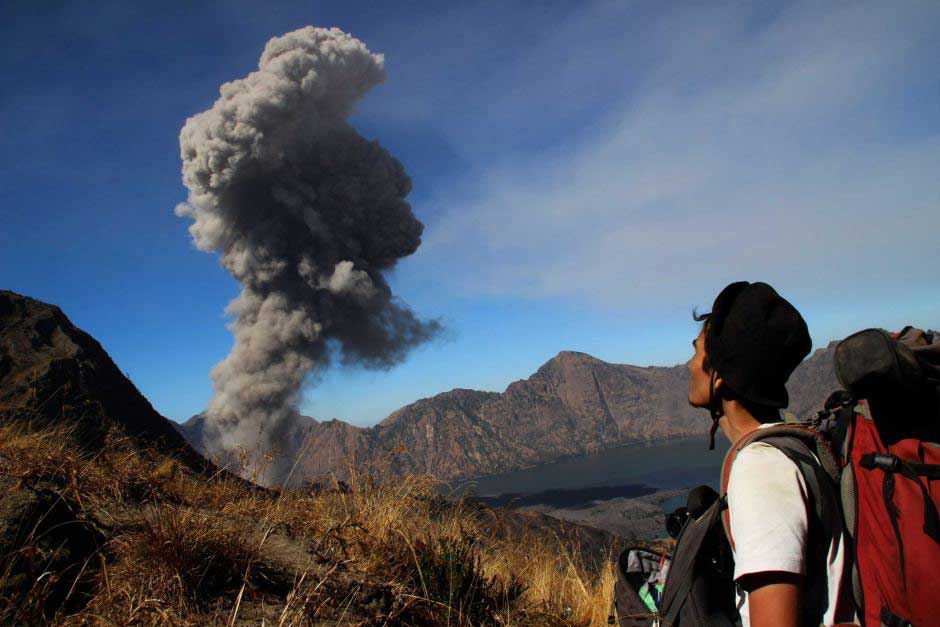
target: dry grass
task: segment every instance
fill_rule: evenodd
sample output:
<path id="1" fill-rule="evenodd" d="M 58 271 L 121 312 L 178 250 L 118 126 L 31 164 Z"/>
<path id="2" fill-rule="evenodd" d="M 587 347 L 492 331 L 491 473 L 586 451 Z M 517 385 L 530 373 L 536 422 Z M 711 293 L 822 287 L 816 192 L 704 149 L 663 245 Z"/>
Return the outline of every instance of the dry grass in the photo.
<path id="1" fill-rule="evenodd" d="M 45 496 L 36 502 L 57 512 L 46 519 L 29 509 L 4 511 L 6 529 L 0 541 L 0 623 L 99 624 L 292 624 L 605 625 L 613 586 L 613 572 L 609 560 L 597 565 L 586 564 L 581 551 L 567 539 L 513 525 L 510 516 L 461 500 L 444 498 L 436 481 L 424 475 L 380 483 L 375 472 L 352 472 L 350 481 L 307 490 L 277 491 L 257 489 L 225 472 L 211 478 L 196 476 L 177 463 L 116 438 L 101 451 L 80 451 L 66 429 L 40 430 L 9 424 L 0 427 L 0 480 L 17 494 Z M 63 554 L 57 529 L 70 524 L 83 531 L 73 536 L 85 539 Z"/>

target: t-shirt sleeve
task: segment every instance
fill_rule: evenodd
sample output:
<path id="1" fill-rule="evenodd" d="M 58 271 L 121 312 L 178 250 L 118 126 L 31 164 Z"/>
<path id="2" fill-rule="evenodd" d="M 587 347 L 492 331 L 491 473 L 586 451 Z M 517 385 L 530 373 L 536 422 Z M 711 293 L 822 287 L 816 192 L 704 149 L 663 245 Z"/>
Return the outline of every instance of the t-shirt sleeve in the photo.
<path id="1" fill-rule="evenodd" d="M 776 571 L 805 574 L 805 546 L 808 528 L 805 483 L 796 465 L 777 449 L 765 443 L 758 442 L 750 445 L 738 453 L 731 470 L 727 492 L 731 531 L 735 544 L 734 556 L 735 560 L 734 579 L 758 572 Z"/>

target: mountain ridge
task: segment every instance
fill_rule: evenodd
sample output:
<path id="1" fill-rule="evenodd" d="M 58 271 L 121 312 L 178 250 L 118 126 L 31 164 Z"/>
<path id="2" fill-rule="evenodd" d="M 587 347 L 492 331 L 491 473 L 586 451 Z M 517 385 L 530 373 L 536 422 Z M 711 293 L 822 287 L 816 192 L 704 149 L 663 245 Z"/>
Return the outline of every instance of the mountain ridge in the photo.
<path id="1" fill-rule="evenodd" d="M 285 448 L 297 459 L 297 477 L 305 479 L 329 473 L 345 476 L 347 462 L 380 467 L 395 476 L 421 471 L 445 480 L 462 480 L 515 470 L 636 442 L 648 442 L 703 435 L 711 424 L 705 412 L 687 405 L 688 372 L 686 366 L 640 366 L 607 362 L 583 352 L 563 350 L 541 365 L 531 376 L 507 384 L 504 393 L 458 388 L 420 399 L 394 411 L 373 427 L 358 427 L 337 419 L 321 422 L 301 416 L 289 430 L 296 436 Z M 788 386 L 791 393 L 790 411 L 804 417 L 819 408 L 837 384 L 832 368 L 833 341 L 811 354 L 795 372 Z M 205 418 L 198 414 L 184 424 L 191 443 L 199 449 L 198 437 Z M 203 445 L 202 451 L 211 457 L 224 453 Z"/>

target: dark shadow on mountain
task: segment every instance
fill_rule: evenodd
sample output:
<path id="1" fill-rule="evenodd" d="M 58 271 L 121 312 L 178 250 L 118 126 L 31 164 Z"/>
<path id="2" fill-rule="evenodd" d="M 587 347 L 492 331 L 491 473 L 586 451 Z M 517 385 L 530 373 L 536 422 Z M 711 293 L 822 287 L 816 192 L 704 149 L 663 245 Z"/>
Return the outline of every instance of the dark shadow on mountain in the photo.
<path id="1" fill-rule="evenodd" d="M 654 472 L 637 474 L 635 479 L 642 484 L 654 484 L 663 488 L 677 488 L 717 482 L 720 474 L 720 465 L 723 458 L 723 452 L 721 457 L 716 458 L 715 463 L 707 465 L 697 465 L 685 467 L 674 467 L 658 469 Z"/>
<path id="2" fill-rule="evenodd" d="M 560 509 L 581 509 L 588 506 L 597 501 L 605 501 L 617 498 L 634 498 L 648 495 L 657 492 L 659 488 L 641 484 L 628 484 L 616 486 L 598 486 L 576 489 L 554 489 L 530 494 L 512 493 L 501 494 L 497 496 L 473 497 L 488 506 L 516 508 L 520 507 L 544 505 Z"/>

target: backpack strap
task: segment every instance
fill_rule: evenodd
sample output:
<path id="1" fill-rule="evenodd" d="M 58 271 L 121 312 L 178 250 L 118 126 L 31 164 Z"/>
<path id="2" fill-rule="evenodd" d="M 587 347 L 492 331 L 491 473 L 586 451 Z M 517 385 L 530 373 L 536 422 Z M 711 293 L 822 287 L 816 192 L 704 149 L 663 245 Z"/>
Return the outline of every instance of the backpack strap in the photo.
<path id="1" fill-rule="evenodd" d="M 918 486 L 922 494 L 924 502 L 924 520 L 923 527 L 924 533 L 936 542 L 940 542 L 940 513 L 933 501 L 927 487 L 919 477 L 923 476 L 929 479 L 940 479 L 940 465 L 913 462 L 902 459 L 892 454 L 867 453 L 860 457 L 860 466 L 867 470 L 879 469 L 885 472 L 885 501 L 900 547 L 901 543 L 897 519 L 898 513 L 892 502 L 893 486 L 893 474 L 899 474 L 909 479 Z M 902 573 L 904 568 L 903 550 L 901 556 Z"/>
<path id="2" fill-rule="evenodd" d="M 737 456 L 746 446 L 759 441 L 765 441 L 782 452 L 795 463 L 803 476 L 812 495 L 821 495 L 820 479 L 815 471 L 809 472 L 817 465 L 812 453 L 819 460 L 818 465 L 833 482 L 837 485 L 841 473 L 840 466 L 825 437 L 808 423 L 791 424 L 782 423 L 773 426 L 754 429 L 743 436 L 729 449 L 722 464 L 721 481 L 721 494 L 723 499 L 727 500 L 727 492 L 732 467 Z M 730 526 L 730 511 L 727 507 L 722 514 L 723 528 L 733 550 L 735 546 Z M 799 451 L 795 448 L 796 444 L 784 444 L 786 440 L 795 441 L 802 444 Z M 823 503 L 816 503 L 817 510 L 822 507 Z M 838 506 L 838 502 L 833 502 L 831 506 Z"/>

